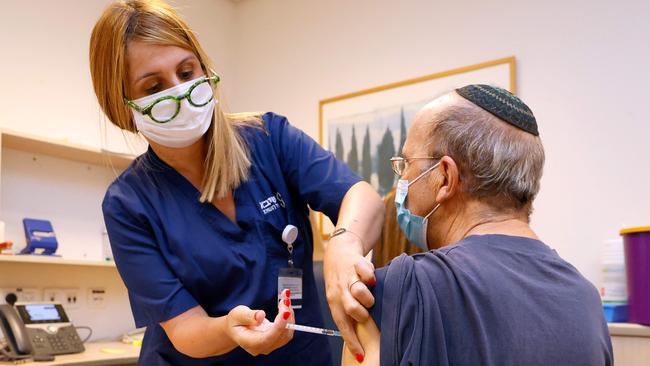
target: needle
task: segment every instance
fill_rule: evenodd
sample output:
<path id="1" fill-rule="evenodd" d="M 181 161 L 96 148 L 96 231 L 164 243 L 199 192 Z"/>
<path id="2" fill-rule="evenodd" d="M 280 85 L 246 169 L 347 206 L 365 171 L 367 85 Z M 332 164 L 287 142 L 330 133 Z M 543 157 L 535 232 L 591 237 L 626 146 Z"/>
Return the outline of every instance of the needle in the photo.
<path id="1" fill-rule="evenodd" d="M 288 329 L 305 332 L 324 335 L 342 337 L 339 331 L 314 327 L 307 326 L 289 323 L 286 325 L 286 329 Z"/>

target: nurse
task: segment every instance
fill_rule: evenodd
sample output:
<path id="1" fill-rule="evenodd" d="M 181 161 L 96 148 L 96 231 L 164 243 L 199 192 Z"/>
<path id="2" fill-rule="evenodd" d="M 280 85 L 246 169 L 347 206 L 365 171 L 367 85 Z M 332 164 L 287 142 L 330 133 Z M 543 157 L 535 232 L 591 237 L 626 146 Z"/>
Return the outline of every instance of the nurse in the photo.
<path id="1" fill-rule="evenodd" d="M 327 337 L 295 332 L 285 329 L 287 322 L 323 327 L 312 267 L 312 236 L 307 206 L 328 215 L 338 226 L 326 250 L 324 271 L 331 312 L 359 362 L 364 355 L 351 325 L 367 317 L 372 298 L 369 291 L 353 297 L 348 289 L 354 282 L 370 280 L 358 276 L 353 266 L 378 238 L 383 215 L 383 204 L 372 188 L 301 131 L 291 126 L 285 117 L 275 114 L 225 114 L 219 102 L 218 87 L 220 78 L 189 27 L 168 4 L 156 1 L 121 1 L 110 4 L 95 25 L 90 42 L 90 66 L 94 90 L 102 110 L 111 122 L 124 130 L 141 133 L 150 145 L 107 189 L 102 208 L 117 268 L 128 290 L 133 315 L 138 328 L 147 325 L 139 365 L 331 365 Z"/>

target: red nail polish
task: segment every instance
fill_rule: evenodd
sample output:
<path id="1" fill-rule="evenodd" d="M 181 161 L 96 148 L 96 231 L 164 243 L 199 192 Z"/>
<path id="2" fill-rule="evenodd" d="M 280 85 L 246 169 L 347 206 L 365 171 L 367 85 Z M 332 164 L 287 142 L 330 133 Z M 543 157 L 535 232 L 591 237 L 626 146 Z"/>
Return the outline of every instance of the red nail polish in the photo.
<path id="1" fill-rule="evenodd" d="M 364 359 L 364 356 L 362 354 L 358 353 L 355 356 L 357 361 L 360 363 L 362 363 Z"/>
<path id="2" fill-rule="evenodd" d="M 284 312 L 283 315 L 283 319 L 286 320 L 290 317 L 290 312 Z"/>
<path id="3" fill-rule="evenodd" d="M 290 297 L 291 295 L 290 289 L 287 289 L 286 292 L 286 297 Z"/>
<path id="4" fill-rule="evenodd" d="M 285 307 L 286 305 L 287 307 L 290 306 L 290 301 L 288 298 L 284 300 Z"/>
<path id="5" fill-rule="evenodd" d="M 376 284 L 376 278 L 373 277 L 369 282 L 370 287 L 371 286 L 375 286 Z"/>

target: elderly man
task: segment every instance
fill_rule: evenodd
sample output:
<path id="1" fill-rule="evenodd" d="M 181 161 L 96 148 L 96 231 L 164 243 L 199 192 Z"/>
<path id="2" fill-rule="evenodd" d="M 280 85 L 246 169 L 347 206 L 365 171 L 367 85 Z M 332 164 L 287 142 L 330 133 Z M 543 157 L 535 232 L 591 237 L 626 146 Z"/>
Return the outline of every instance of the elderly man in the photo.
<path id="1" fill-rule="evenodd" d="M 469 85 L 437 99 L 426 106 L 418 113 L 409 131 L 403 150 L 403 156 L 391 159 L 395 173 L 400 176 L 396 196 L 397 220 L 410 242 L 431 250 L 426 253 L 399 257 L 375 272 L 374 306 L 371 310 L 372 319 L 358 325 L 357 332 L 365 350 L 365 364 L 400 365 L 612 365 L 612 348 L 597 291 L 578 271 L 538 238 L 529 225 L 532 203 L 539 189 L 545 155 L 534 115 L 522 101 L 505 90 L 485 85 Z M 354 283 L 350 289 L 367 304 L 373 303 L 372 295 L 362 283 Z M 360 262 L 356 265 L 366 283 L 374 283 L 370 264 Z M 345 363 L 356 364 L 349 351 L 344 351 Z"/>

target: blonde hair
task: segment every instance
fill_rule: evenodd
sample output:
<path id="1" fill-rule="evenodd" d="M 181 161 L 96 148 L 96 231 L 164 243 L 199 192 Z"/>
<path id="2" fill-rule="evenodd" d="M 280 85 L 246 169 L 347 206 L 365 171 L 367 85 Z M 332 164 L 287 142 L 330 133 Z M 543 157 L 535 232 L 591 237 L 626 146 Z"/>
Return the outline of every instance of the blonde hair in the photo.
<path id="1" fill-rule="evenodd" d="M 211 61 L 186 23 L 171 6 L 160 0 L 122 0 L 109 4 L 93 28 L 89 46 L 90 68 L 94 90 L 101 108 L 109 120 L 121 129 L 136 133 L 137 129 L 133 120 L 130 108 L 124 103 L 127 75 L 126 49 L 130 41 L 136 40 L 158 45 L 170 45 L 189 50 L 196 55 L 206 75 L 214 70 Z M 237 129 L 245 125 L 261 126 L 261 117 L 259 113 L 226 114 L 221 107 L 221 103 L 217 103 L 214 110 L 213 121 L 205 136 L 208 146 L 205 162 L 200 201 L 205 202 L 224 197 L 247 179 L 249 170 L 251 164 L 247 147 Z M 214 87 L 215 98 L 219 98 L 218 88 Z"/>

